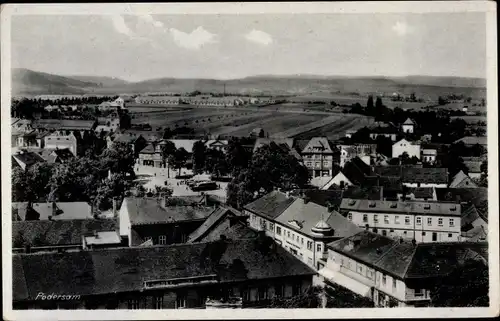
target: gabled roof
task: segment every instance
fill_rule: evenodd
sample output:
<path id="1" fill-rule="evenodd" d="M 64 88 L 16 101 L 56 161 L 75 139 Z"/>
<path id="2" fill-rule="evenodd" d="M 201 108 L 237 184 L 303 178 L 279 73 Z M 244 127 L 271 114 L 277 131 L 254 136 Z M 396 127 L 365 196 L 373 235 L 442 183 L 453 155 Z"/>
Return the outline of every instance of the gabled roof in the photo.
<path id="1" fill-rule="evenodd" d="M 469 173 L 481 173 L 481 169 L 482 161 L 465 161 L 464 159 L 464 164 L 465 164 L 469 171 Z"/>
<path id="2" fill-rule="evenodd" d="M 447 168 L 435 168 L 413 167 L 402 167 L 402 181 L 405 183 L 424 183 L 447 184 L 448 182 L 448 173 Z"/>
<path id="3" fill-rule="evenodd" d="M 404 125 L 415 125 L 415 123 L 411 118 L 407 118 L 403 124 Z"/>
<path id="4" fill-rule="evenodd" d="M 477 207 L 480 207 L 483 203 L 488 201 L 488 188 L 484 187 L 479 187 L 475 188 L 435 188 L 437 199 L 440 201 L 454 201 L 469 202 L 473 204 Z"/>
<path id="5" fill-rule="evenodd" d="M 305 147 L 302 151 L 302 153 L 332 153 L 334 152 L 330 145 L 329 140 L 325 137 L 313 137 Z"/>
<path id="6" fill-rule="evenodd" d="M 312 276 L 316 273 L 305 264 L 280 247 L 276 247 L 267 253 L 256 244 L 255 240 L 234 240 L 223 242 L 211 243 L 183 244 L 177 245 L 110 249 L 95 251 L 68 252 L 61 254 L 43 253 L 45 254 L 14 255 L 14 263 L 17 268 L 13 270 L 13 300 L 34 300 L 39 292 L 59 294 L 70 293 L 74 295 L 94 295 L 135 291 L 143 291 L 146 281 L 165 280 L 214 276 L 217 283 L 222 283 L 240 281 L 267 280 L 281 277 Z"/>
<path id="7" fill-rule="evenodd" d="M 95 231 L 117 231 L 118 226 L 116 220 L 112 219 L 69 219 L 71 220 L 37 221 L 30 221 L 12 222 L 12 248 L 23 248 L 23 245 L 30 244 L 32 248 L 50 246 L 77 245 L 82 244 L 82 237 L 91 234 Z"/>
<path id="8" fill-rule="evenodd" d="M 126 197 L 124 203 L 127 208 L 131 224 L 134 225 L 153 224 L 172 223 L 177 222 L 203 220 L 208 217 L 210 213 L 214 211 L 213 207 L 195 206 L 170 206 L 164 207 L 159 199 L 152 198 Z"/>
<path id="9" fill-rule="evenodd" d="M 477 186 L 468 175 L 466 175 L 461 169 L 453 178 L 449 186 L 451 188 L 459 187 L 466 188 L 466 187 L 471 188 L 477 187 Z"/>
<path id="10" fill-rule="evenodd" d="M 366 176 L 369 175 L 371 171 L 370 166 L 363 162 L 359 157 L 355 157 L 345 164 L 342 172 L 353 184 L 358 185 L 363 185 Z"/>
<path id="11" fill-rule="evenodd" d="M 414 279 L 418 280 L 423 279 L 444 276 L 452 272 L 455 267 L 463 263 L 467 259 L 476 259 L 485 262 L 487 261 L 487 253 L 488 243 L 482 243 L 461 242 L 449 243 L 424 243 L 414 244 L 407 242 L 402 242 L 367 231 L 363 231 L 355 235 L 328 244 L 328 247 L 335 251 L 343 254 L 355 260 L 366 264 L 371 267 L 403 280 Z"/>
<path id="12" fill-rule="evenodd" d="M 57 215 L 53 216 L 54 210 L 54 204 L 51 202 L 47 202 L 43 203 L 32 203 L 32 209 L 39 214 L 39 220 L 49 220 L 50 215 L 52 220 L 61 220 L 84 219 L 92 219 L 91 206 L 86 202 L 55 202 L 55 208 Z M 12 202 L 12 209 L 16 212 L 20 219 L 24 221 L 26 218 L 26 214 L 29 209 L 29 202 Z"/>
<path id="13" fill-rule="evenodd" d="M 282 213 L 293 203 L 294 199 L 293 197 L 287 197 L 287 195 L 281 192 L 277 191 L 273 191 L 260 198 L 244 206 L 244 209 L 256 214 L 270 219 L 274 219 Z"/>
<path id="14" fill-rule="evenodd" d="M 116 142 L 126 143 L 128 144 L 135 143 L 138 139 L 143 138 L 141 135 L 133 133 L 117 133 L 112 137 L 114 138 L 113 141 Z"/>
<path id="15" fill-rule="evenodd" d="M 142 154 L 154 154 L 156 153 L 155 148 L 152 144 L 148 144 L 147 146 L 142 149 L 139 153 Z"/>
<path id="16" fill-rule="evenodd" d="M 259 148 L 264 145 L 267 145 L 273 142 L 277 144 L 285 144 L 291 148 L 289 149 L 292 149 L 294 144 L 294 139 L 292 138 L 257 138 L 253 149 L 254 152 Z"/>
<path id="17" fill-rule="evenodd" d="M 329 212 L 327 208 L 312 202 L 306 202 L 301 198 L 296 198 L 294 202 L 281 214 L 275 218 L 276 222 L 280 223 L 285 226 L 309 236 L 313 238 L 317 236 L 310 230 L 320 221 L 324 221 L 332 228 L 334 232 L 332 236 L 336 238 L 346 237 L 354 234 L 360 230 L 357 226 L 335 211 Z M 297 222 L 296 224 L 290 223 L 292 222 Z"/>
<path id="18" fill-rule="evenodd" d="M 23 152 L 12 155 L 12 157 L 19 166 L 24 169 L 38 163 L 46 161 L 39 155 L 38 154 L 33 152 L 23 151 Z"/>

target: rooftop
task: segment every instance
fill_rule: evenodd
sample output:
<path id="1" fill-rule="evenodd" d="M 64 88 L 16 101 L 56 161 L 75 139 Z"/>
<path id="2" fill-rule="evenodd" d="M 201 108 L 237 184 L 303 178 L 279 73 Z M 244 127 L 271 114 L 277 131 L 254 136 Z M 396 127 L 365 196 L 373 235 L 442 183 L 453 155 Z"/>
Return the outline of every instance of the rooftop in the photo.
<path id="1" fill-rule="evenodd" d="M 32 122 L 33 128 L 42 129 L 57 129 L 78 130 L 91 130 L 96 122 L 93 120 L 79 120 L 57 119 L 39 119 Z"/>
<path id="2" fill-rule="evenodd" d="M 274 219 L 282 213 L 293 203 L 294 199 L 293 197 L 289 197 L 284 193 L 277 191 L 273 191 L 260 198 L 244 206 L 244 209 L 259 215 L 272 219 Z"/>
<path id="3" fill-rule="evenodd" d="M 110 249 L 95 251 L 68 252 L 61 254 L 49 254 L 13 255 L 13 300 L 34 300 L 39 292 L 59 294 L 90 295 L 134 291 L 141 291 L 147 287 L 145 282 L 175 280 L 181 284 L 189 280 L 182 282 L 183 278 L 192 280 L 197 277 L 215 277 L 215 282 L 247 281 L 282 277 L 311 276 L 316 273 L 305 264 L 296 259 L 282 248 L 278 247 L 266 252 L 252 240 L 233 240 L 235 241 L 144 247 Z"/>
<path id="4" fill-rule="evenodd" d="M 412 167 L 402 167 L 402 181 L 405 183 L 424 183 L 447 184 L 448 182 L 448 172 L 447 168 L 434 168 Z"/>
<path id="5" fill-rule="evenodd" d="M 452 179 L 449 185 L 450 188 L 453 188 L 458 187 L 462 185 L 461 183 L 465 181 L 466 186 L 467 185 L 471 185 L 469 186 L 472 187 L 478 186 L 473 182 L 472 182 L 471 178 L 467 175 L 461 170 L 452 178 Z"/>
<path id="6" fill-rule="evenodd" d="M 312 137 L 309 142 L 302 151 L 302 153 L 332 153 L 334 152 L 330 145 L 329 140 L 325 137 Z"/>
<path id="7" fill-rule="evenodd" d="M 95 233 L 95 235 L 87 236 L 85 238 L 85 243 L 88 245 L 93 245 L 114 244 L 119 244 L 121 243 L 121 239 L 119 235 L 118 231 L 100 231 Z"/>
<path id="8" fill-rule="evenodd" d="M 401 213 L 429 215 L 438 215 L 461 216 L 461 205 L 453 203 L 446 203 L 430 201 L 391 201 L 373 200 L 373 201 L 361 199 L 361 200 L 343 198 L 340 208 L 343 210 L 355 210 L 369 212 L 394 213 Z"/>
<path id="9" fill-rule="evenodd" d="M 91 206 L 86 202 L 56 202 L 55 204 L 52 202 L 47 202 L 43 203 L 32 203 L 32 208 L 38 216 L 38 220 L 49 220 L 49 216 L 53 220 L 89 219 L 93 218 L 91 211 Z M 16 213 L 20 220 L 26 220 L 26 215 L 29 209 L 29 202 L 12 202 L 12 210 Z"/>
<path id="10" fill-rule="evenodd" d="M 455 141 L 454 144 L 461 142 L 462 142 L 466 145 L 473 145 L 478 144 L 483 146 L 487 146 L 487 137 L 481 136 L 467 136 L 465 137 L 464 137 Z"/>
<path id="11" fill-rule="evenodd" d="M 24 169 L 28 167 L 37 163 L 43 162 L 45 161 L 41 156 L 34 152 L 23 151 L 16 154 L 12 155 L 13 160 L 20 166 Z"/>
<path id="12" fill-rule="evenodd" d="M 270 142 L 274 142 L 278 144 L 283 144 L 283 143 L 287 145 L 291 148 L 293 147 L 294 143 L 294 139 L 292 138 L 257 138 L 254 147 L 254 152 L 261 146 L 269 144 Z"/>
<path id="13" fill-rule="evenodd" d="M 127 208 L 131 224 L 136 225 L 162 223 L 169 223 L 185 221 L 199 220 L 203 220 L 209 216 L 214 211 L 214 207 L 196 206 L 171 206 L 163 207 L 161 199 L 151 198 L 128 197 L 124 199 L 124 203 Z"/>

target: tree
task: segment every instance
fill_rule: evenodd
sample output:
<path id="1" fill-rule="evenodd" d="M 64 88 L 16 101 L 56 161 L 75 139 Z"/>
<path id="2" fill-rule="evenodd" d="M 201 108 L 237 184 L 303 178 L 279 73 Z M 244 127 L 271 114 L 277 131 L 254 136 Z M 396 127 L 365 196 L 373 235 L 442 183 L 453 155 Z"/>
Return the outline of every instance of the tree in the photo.
<path id="1" fill-rule="evenodd" d="M 367 111 L 371 111 L 372 110 L 374 106 L 373 97 L 372 95 L 369 95 L 367 102 Z"/>
<path id="2" fill-rule="evenodd" d="M 484 262 L 477 260 L 467 260 L 464 264 L 454 269 L 454 271 L 447 276 L 439 279 L 432 291 L 432 305 L 436 307 L 484 307 L 489 306 L 489 283 L 488 268 Z"/>
<path id="3" fill-rule="evenodd" d="M 229 185 L 227 195 L 228 203 L 238 208 L 252 200 L 255 194 L 261 191 L 265 193 L 269 192 L 276 188 L 287 190 L 298 188 L 303 188 L 310 180 L 308 169 L 303 165 L 293 156 L 279 147 L 278 145 L 272 143 L 261 147 L 254 153 L 248 168 L 238 172 Z"/>
<path id="4" fill-rule="evenodd" d="M 438 105 L 444 105 L 448 103 L 446 99 L 440 96 L 438 98 Z"/>
<path id="5" fill-rule="evenodd" d="M 198 174 L 202 173 L 205 167 L 206 153 L 206 148 L 205 144 L 201 141 L 196 141 L 193 145 L 192 159 L 193 167 L 193 173 Z"/>
<path id="6" fill-rule="evenodd" d="M 176 151 L 176 148 L 174 143 L 168 140 L 165 140 L 163 145 L 161 147 L 161 154 L 162 160 L 165 165 L 167 168 L 167 177 L 170 178 L 170 165 L 171 163 L 166 161 L 170 158 L 169 157 L 174 155 Z"/>
<path id="7" fill-rule="evenodd" d="M 187 159 L 188 161 L 189 153 L 182 147 L 181 147 L 175 151 L 174 155 L 172 155 L 169 159 L 169 164 L 172 164 L 174 168 L 177 168 L 179 172 L 179 176 L 181 173 L 181 169 L 184 165 L 185 166 Z"/>
<path id="8" fill-rule="evenodd" d="M 375 107 L 377 111 L 381 110 L 383 108 L 383 104 L 382 99 L 379 95 L 376 99 Z"/>
<path id="9" fill-rule="evenodd" d="M 481 172 L 481 176 L 479 181 L 479 185 L 483 187 L 488 187 L 488 160 L 484 160 L 486 161 L 483 161 L 480 167 Z"/>
<path id="10" fill-rule="evenodd" d="M 227 156 L 229 167 L 233 174 L 234 177 L 235 172 L 239 171 L 244 168 L 247 168 L 251 158 L 250 154 L 244 149 L 242 145 L 241 140 L 235 137 L 230 137 L 232 138 L 228 141 Z"/>
<path id="11" fill-rule="evenodd" d="M 106 149 L 101 156 L 103 167 L 105 169 L 111 171 L 111 173 L 118 173 L 129 174 L 132 178 L 135 177 L 134 169 L 135 159 L 134 153 L 130 145 L 124 143 L 118 142 L 114 142 L 111 147 Z"/>

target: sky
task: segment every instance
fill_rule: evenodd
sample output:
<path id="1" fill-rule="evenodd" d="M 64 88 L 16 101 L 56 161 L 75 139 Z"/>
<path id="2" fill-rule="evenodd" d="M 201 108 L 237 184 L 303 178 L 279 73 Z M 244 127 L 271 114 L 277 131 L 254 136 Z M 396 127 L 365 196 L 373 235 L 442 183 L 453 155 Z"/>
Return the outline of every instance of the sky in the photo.
<path id="1" fill-rule="evenodd" d="M 486 30 L 485 13 L 462 13 L 380 14 L 331 13 L 327 14 L 179 15 L 21 15 L 13 16 L 11 33 L 12 67 L 29 69 L 62 75 L 83 75 L 116 77 L 131 81 L 136 81 L 163 77 L 232 79 L 255 75 L 280 75 L 303 74 L 355 76 L 396 76 L 417 75 L 486 77 Z"/>

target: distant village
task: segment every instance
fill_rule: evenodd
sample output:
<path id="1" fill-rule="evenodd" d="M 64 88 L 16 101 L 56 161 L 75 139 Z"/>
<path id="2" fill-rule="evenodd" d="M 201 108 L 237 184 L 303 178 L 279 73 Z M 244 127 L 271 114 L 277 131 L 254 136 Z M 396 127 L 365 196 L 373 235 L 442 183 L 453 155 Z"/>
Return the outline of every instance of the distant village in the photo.
<path id="1" fill-rule="evenodd" d="M 92 105 L 100 114 L 83 117 L 84 102 L 58 104 L 54 101 L 73 97 L 47 96 L 33 98 L 44 102 L 37 111 L 46 117 L 27 117 L 17 114 L 11 121 L 13 203 L 12 208 L 13 292 L 14 309 L 180 309 L 338 307 L 414 307 L 449 306 L 455 303 L 449 294 L 469 286 L 478 305 L 489 303 L 479 278 L 475 284 L 455 284 L 463 271 L 488 271 L 488 187 L 487 138 L 482 133 L 471 132 L 459 122 L 428 131 L 429 125 L 412 116 L 377 118 L 373 124 L 356 130 L 346 129 L 344 136 L 334 140 L 323 135 L 306 139 L 270 136 L 261 128 L 254 128 L 247 137 L 204 136 L 185 138 L 179 129 L 145 130 L 131 125 L 127 109 L 130 104 L 211 107 L 240 107 L 271 105 L 281 101 L 276 97 L 260 97 L 151 94 L 133 97 L 124 95 L 106 98 Z M 40 300 L 39 295 L 72 295 L 56 300 Z M 72 117 L 48 118 L 61 109 Z"/>

